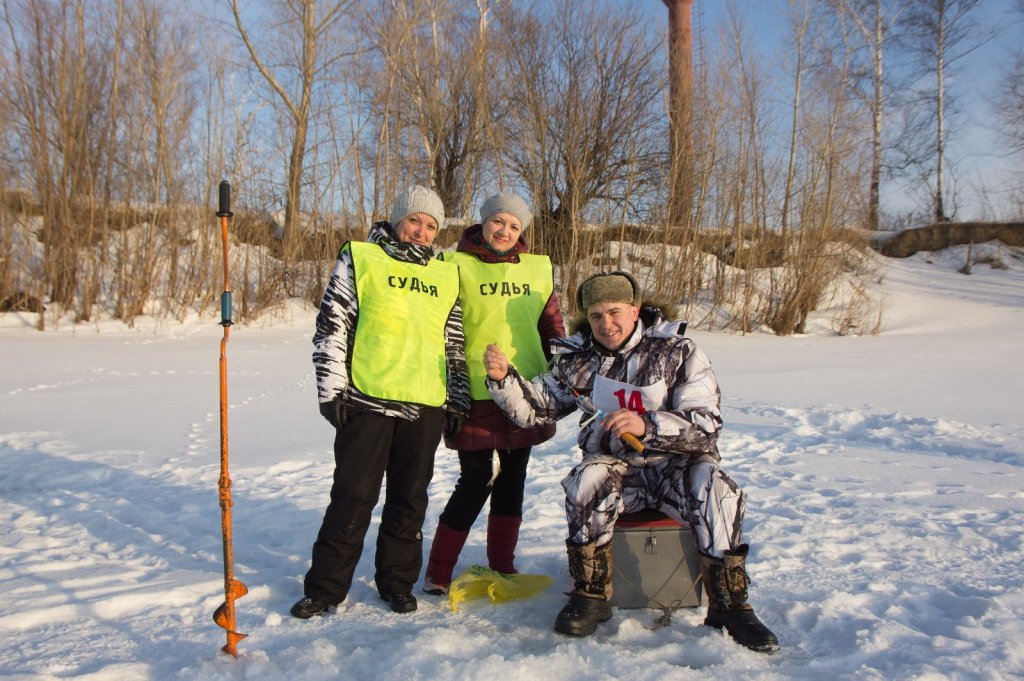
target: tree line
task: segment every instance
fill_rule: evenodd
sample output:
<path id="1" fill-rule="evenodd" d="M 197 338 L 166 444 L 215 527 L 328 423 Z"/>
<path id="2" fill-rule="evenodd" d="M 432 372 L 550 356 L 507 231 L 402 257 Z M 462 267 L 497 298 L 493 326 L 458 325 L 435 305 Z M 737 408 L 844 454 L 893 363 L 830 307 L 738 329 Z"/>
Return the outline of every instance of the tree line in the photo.
<path id="1" fill-rule="evenodd" d="M 877 331 L 878 303 L 871 298 L 862 231 L 899 226 L 908 217 L 886 215 L 879 198 L 883 182 L 910 178 L 927 198 L 916 220 L 955 220 L 958 194 L 945 151 L 959 111 L 949 80 L 963 57 L 990 37 L 976 17 L 977 0 L 777 0 L 782 58 L 774 69 L 752 41 L 753 30 L 735 10 L 714 26 L 705 25 L 697 2 L 691 144 L 670 146 L 665 35 L 635 3 L 489 0 L 243 0 L 176 5 L 150 0 L 3 0 L 0 22 L 0 300 L 16 295 L 46 303 L 37 325 L 69 315 L 79 323 L 107 314 L 130 323 L 144 313 L 178 318 L 212 310 L 221 287 L 219 235 L 211 218 L 219 179 L 230 178 L 236 198 L 232 252 L 238 313 L 244 322 L 293 297 L 317 303 L 341 241 L 363 236 L 370 221 L 384 217 L 397 190 L 414 181 L 436 189 L 453 221 L 440 243 L 451 244 L 484 195 L 498 189 L 518 191 L 531 200 L 536 220 L 527 235 L 535 251 L 552 256 L 563 292 L 596 269 L 620 268 L 638 272 L 646 288 L 711 327 L 801 332 L 813 311 L 834 306 L 836 332 Z M 997 124 L 1011 153 L 1022 154 L 1021 52 L 1003 70 L 995 99 Z M 674 181 L 669 170 L 680 147 L 691 155 L 686 182 Z M 1020 216 L 1024 192 L 1003 201 L 1005 218 Z M 685 216 L 668 215 L 680 192 L 687 196 Z"/>

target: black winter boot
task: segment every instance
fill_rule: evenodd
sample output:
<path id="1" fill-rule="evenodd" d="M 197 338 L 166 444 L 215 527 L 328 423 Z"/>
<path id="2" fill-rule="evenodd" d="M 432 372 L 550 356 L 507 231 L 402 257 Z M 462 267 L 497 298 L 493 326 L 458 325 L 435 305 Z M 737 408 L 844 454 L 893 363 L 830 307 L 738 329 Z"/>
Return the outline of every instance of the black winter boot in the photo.
<path id="1" fill-rule="evenodd" d="M 772 653 L 780 649 L 778 639 L 756 616 L 751 606 L 746 602 L 749 579 L 745 569 L 745 560 L 750 548 L 745 544 L 734 551 L 727 551 L 722 559 L 715 559 L 701 555 L 702 576 L 709 603 L 704 625 L 724 630 L 738 643 L 757 652 Z"/>
<path id="2" fill-rule="evenodd" d="M 569 571 L 574 581 L 574 591 L 569 600 L 556 617 L 554 628 L 556 632 L 576 636 L 586 636 L 593 633 L 599 623 L 609 620 L 612 615 L 609 601 L 611 594 L 611 576 L 612 560 L 610 542 L 598 548 L 595 542 L 584 545 L 577 545 L 566 541 L 569 564 Z"/>
<path id="3" fill-rule="evenodd" d="M 294 617 L 302 619 L 306 619 L 323 614 L 329 609 L 330 604 L 309 596 L 305 596 L 294 604 L 289 613 Z"/>
<path id="4" fill-rule="evenodd" d="M 593 633 L 599 623 L 609 620 L 612 616 L 611 607 L 608 601 L 601 598 L 588 597 L 577 593 L 573 593 L 566 604 L 557 615 L 554 626 L 554 630 L 559 633 L 575 636 L 587 636 Z"/>

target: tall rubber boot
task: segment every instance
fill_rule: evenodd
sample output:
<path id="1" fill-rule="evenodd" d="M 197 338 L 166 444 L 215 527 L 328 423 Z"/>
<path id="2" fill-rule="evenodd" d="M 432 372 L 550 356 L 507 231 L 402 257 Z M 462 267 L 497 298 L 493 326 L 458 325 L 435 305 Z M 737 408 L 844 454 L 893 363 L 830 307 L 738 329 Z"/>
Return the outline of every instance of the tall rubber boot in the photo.
<path id="1" fill-rule="evenodd" d="M 586 636 L 593 633 L 599 623 L 609 620 L 612 615 L 609 601 L 612 593 L 611 581 L 612 555 L 610 542 L 598 547 L 595 542 L 584 545 L 579 545 L 566 541 L 570 574 L 574 581 L 574 591 L 566 604 L 558 614 L 553 628 L 556 632 L 576 636 Z"/>
<path id="2" fill-rule="evenodd" d="M 777 638 L 757 617 L 747 601 L 749 578 L 745 568 L 745 563 L 750 547 L 744 543 L 734 551 L 727 551 L 721 560 L 701 555 L 701 573 L 709 603 L 704 625 L 725 630 L 736 642 L 754 651 L 766 653 L 776 652 L 780 646 Z"/>
<path id="3" fill-rule="evenodd" d="M 520 525 L 522 521 L 522 517 L 498 515 L 488 515 L 486 548 L 489 567 L 503 574 L 516 574 L 517 571 L 514 566 L 515 550 L 518 542 Z"/>
<path id="4" fill-rule="evenodd" d="M 460 531 L 452 529 L 443 522 L 439 522 L 432 544 L 424 577 L 424 592 L 433 595 L 445 595 L 452 580 L 452 574 L 462 549 L 468 537 L 469 531 Z"/>

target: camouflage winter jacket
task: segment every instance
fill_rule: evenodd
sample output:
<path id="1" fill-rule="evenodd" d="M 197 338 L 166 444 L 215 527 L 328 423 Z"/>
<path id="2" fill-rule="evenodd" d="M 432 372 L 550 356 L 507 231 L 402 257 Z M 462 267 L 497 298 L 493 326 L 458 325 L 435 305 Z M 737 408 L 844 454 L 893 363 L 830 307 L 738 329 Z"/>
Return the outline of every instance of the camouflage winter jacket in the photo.
<path id="1" fill-rule="evenodd" d="M 346 248 L 340 253 L 327 287 L 316 320 L 316 330 L 313 338 L 314 350 L 312 358 L 316 375 L 319 402 L 324 403 L 342 396 L 351 406 L 379 414 L 413 420 L 419 416 L 422 407 L 415 404 L 385 400 L 364 394 L 351 385 L 351 349 L 359 313 L 351 252 Z M 465 358 L 461 306 L 456 303 L 446 322 L 444 331 L 447 372 L 447 396 L 444 409 L 467 415 L 470 406 L 469 379 Z M 436 255 L 433 247 L 395 241 L 390 223 L 378 221 L 371 228 L 367 241 L 380 245 L 391 257 L 407 262 L 425 264 Z"/>
<path id="2" fill-rule="evenodd" d="M 554 353 L 550 371 L 526 382 L 511 366 L 508 377 L 500 381 L 487 380 L 487 386 L 495 402 L 515 422 L 524 427 L 532 427 L 556 421 L 578 409 L 570 387 L 585 396 L 592 392 L 596 375 L 642 388 L 665 380 L 667 392 L 661 407 L 643 412 L 645 452 L 638 454 L 602 428 L 598 418 L 580 428 L 578 444 L 584 455 L 601 454 L 614 456 L 636 464 L 664 455 L 708 454 L 718 459 L 717 439 L 722 426 L 719 387 L 709 360 L 692 340 L 684 337 L 686 322 L 666 321 L 658 307 L 643 307 L 635 332 L 618 351 L 609 351 L 593 341 L 588 324 L 570 337 L 551 342 Z M 590 414 L 582 414 L 580 424 L 584 423 Z"/>

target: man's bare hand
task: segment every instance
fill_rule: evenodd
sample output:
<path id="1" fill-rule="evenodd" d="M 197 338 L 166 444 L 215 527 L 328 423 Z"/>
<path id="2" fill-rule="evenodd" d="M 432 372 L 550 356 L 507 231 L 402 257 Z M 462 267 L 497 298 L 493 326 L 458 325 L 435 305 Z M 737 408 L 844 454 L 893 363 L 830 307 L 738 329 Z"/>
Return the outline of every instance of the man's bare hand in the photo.
<path id="1" fill-rule="evenodd" d="M 620 409 L 606 416 L 602 421 L 603 428 L 616 436 L 621 437 L 625 434 L 631 434 L 639 438 L 645 436 L 645 423 L 641 417 L 636 413 L 627 409 Z"/>
<path id="2" fill-rule="evenodd" d="M 489 344 L 486 348 L 483 358 L 483 364 L 488 376 L 491 380 L 498 381 L 502 380 L 508 375 L 509 367 L 509 363 L 507 357 L 496 344 Z"/>

